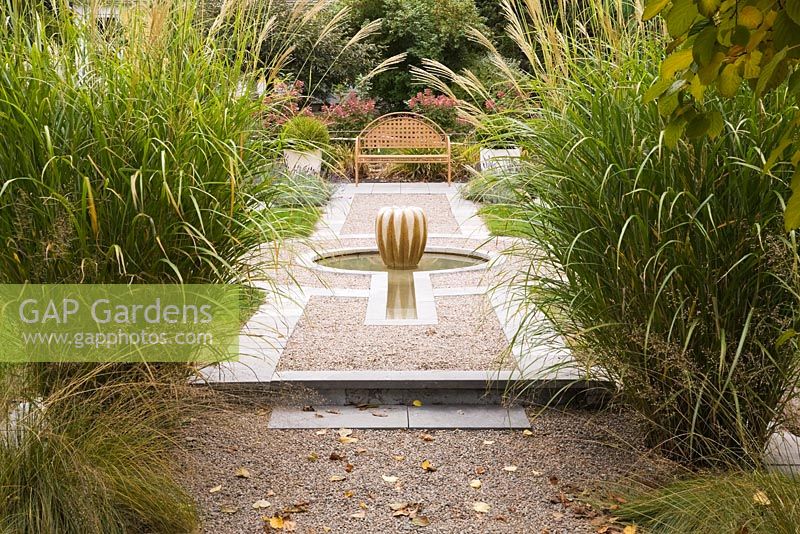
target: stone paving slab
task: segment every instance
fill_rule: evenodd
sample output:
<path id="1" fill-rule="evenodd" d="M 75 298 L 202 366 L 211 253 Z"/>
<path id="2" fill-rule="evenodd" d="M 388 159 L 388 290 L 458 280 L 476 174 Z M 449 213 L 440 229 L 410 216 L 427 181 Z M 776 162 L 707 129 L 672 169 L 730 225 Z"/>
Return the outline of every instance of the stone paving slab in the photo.
<path id="1" fill-rule="evenodd" d="M 774 434 L 768 445 L 765 453 L 767 464 L 774 469 L 791 475 L 800 476 L 800 437 L 789 432 L 783 431 L 779 431 Z"/>
<path id="2" fill-rule="evenodd" d="M 365 409 L 361 409 L 355 406 L 327 406 L 314 406 L 312 411 L 304 411 L 302 407 L 274 407 L 267 428 L 279 429 L 302 428 L 369 428 L 373 429 L 386 428 L 408 428 L 408 422 L 407 408 L 403 406 L 378 406 Z"/>
<path id="3" fill-rule="evenodd" d="M 409 428 L 424 429 L 491 429 L 504 428 L 513 429 L 530 428 L 530 423 L 523 408 L 519 407 L 506 408 L 499 406 L 424 406 L 408 408 Z"/>
<path id="4" fill-rule="evenodd" d="M 515 429 L 530 428 L 530 422 L 522 407 L 505 408 L 497 406 L 470 405 L 409 407 L 402 405 L 383 405 L 366 407 L 330 405 L 308 407 L 274 407 L 268 425 L 271 429 L 310 428 L 349 428 L 386 429 L 392 428 L 427 429 Z"/>

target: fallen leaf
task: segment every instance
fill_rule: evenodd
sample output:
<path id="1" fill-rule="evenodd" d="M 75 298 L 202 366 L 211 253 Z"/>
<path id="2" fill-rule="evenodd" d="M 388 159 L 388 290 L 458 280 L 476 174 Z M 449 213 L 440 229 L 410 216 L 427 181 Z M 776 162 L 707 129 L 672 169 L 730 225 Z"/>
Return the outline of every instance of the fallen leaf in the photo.
<path id="1" fill-rule="evenodd" d="M 552 515 L 553 519 L 558 521 L 562 519 L 563 519 L 564 515 L 563 513 L 555 512 L 553 512 Z"/>
<path id="2" fill-rule="evenodd" d="M 396 455 L 392 457 L 395 459 L 393 460 L 400 461 L 398 462 L 403 461 L 405 460 L 405 456 L 398 455 Z"/>
<path id="3" fill-rule="evenodd" d="M 356 448 L 355 451 L 355 453 L 359 455 L 363 454 L 367 452 L 367 449 L 361 448 Z"/>
<path id="4" fill-rule="evenodd" d="M 271 506 L 271 503 L 267 501 L 262 499 L 257 501 L 252 504 L 252 508 L 255 509 L 260 509 L 267 508 Z"/>
<path id="5" fill-rule="evenodd" d="M 430 461 L 426 459 L 421 464 L 422 469 L 429 472 L 434 472 L 438 469 L 432 465 Z"/>
<path id="6" fill-rule="evenodd" d="M 517 466 L 513 465 L 503 466 L 503 470 L 510 472 L 515 472 L 518 468 Z"/>
<path id="7" fill-rule="evenodd" d="M 430 525 L 430 520 L 425 516 L 417 516 L 412 519 L 411 522 L 413 525 L 421 527 L 425 527 Z"/>
<path id="8" fill-rule="evenodd" d="M 475 470 L 476 475 L 481 475 L 485 473 L 486 472 L 486 468 L 484 467 L 478 466 L 480 467 L 476 467 Z"/>
<path id="9" fill-rule="evenodd" d="M 284 517 L 277 515 L 274 516 L 270 517 L 269 516 L 268 521 L 269 525 L 272 529 L 281 530 L 284 528 Z"/>
<path id="10" fill-rule="evenodd" d="M 346 490 L 344 493 L 344 497 L 347 498 L 352 498 L 354 494 L 355 493 L 351 490 Z"/>
<path id="11" fill-rule="evenodd" d="M 393 511 L 404 510 L 402 509 L 408 508 L 409 504 L 408 502 L 393 502 L 395 503 L 390 503 L 389 506 Z"/>
<path id="12" fill-rule="evenodd" d="M 359 507 L 361 507 L 363 509 L 367 509 L 368 507 L 366 503 L 362 501 L 363 502 L 359 502 Z"/>
<path id="13" fill-rule="evenodd" d="M 330 409 L 325 411 L 328 413 L 338 415 L 341 413 L 339 412 L 341 411 L 337 410 Z"/>
<path id="14" fill-rule="evenodd" d="M 434 437 L 430 434 L 424 433 L 419 436 L 423 441 L 430 442 L 434 441 Z"/>
<path id="15" fill-rule="evenodd" d="M 623 530 L 623 534 L 636 534 L 638 528 L 634 525 L 627 525 Z"/>
<path id="16" fill-rule="evenodd" d="M 323 435 L 327 434 L 327 429 L 322 429 L 317 431 L 314 433 L 318 435 Z"/>
<path id="17" fill-rule="evenodd" d="M 223 513 L 230 514 L 236 513 L 239 509 L 235 506 L 231 505 L 224 505 L 220 507 L 220 511 Z"/>
<path id="18" fill-rule="evenodd" d="M 382 475 L 382 479 L 386 482 L 389 483 L 395 483 L 398 481 L 398 477 L 396 476 L 392 476 Z"/>
<path id="19" fill-rule="evenodd" d="M 344 444 L 348 444 L 357 442 L 358 440 L 357 438 L 344 436 L 345 437 L 340 437 L 339 436 L 338 441 Z"/>
<path id="20" fill-rule="evenodd" d="M 338 431 L 338 435 L 341 437 L 346 437 L 352 435 L 353 431 L 352 429 L 346 428 L 340 428 Z"/>
<path id="21" fill-rule="evenodd" d="M 541 472 L 534 470 L 532 470 L 531 473 L 534 476 L 541 476 L 542 474 Z"/>
<path id="22" fill-rule="evenodd" d="M 313 452 L 309 454 L 307 458 L 309 462 L 316 462 L 318 459 L 318 455 L 314 452 Z"/>
<path id="23" fill-rule="evenodd" d="M 249 470 L 243 467 L 238 467 L 235 472 L 235 476 L 239 478 L 250 478 L 251 476 Z"/>
<path id="24" fill-rule="evenodd" d="M 474 488 L 475 489 L 480 489 L 482 486 L 482 482 L 478 479 L 474 479 L 470 481 L 470 487 Z"/>
<path id="25" fill-rule="evenodd" d="M 362 510 L 351 515 L 350 517 L 356 519 L 364 519 L 366 516 L 366 512 Z"/>
<path id="26" fill-rule="evenodd" d="M 275 496 L 275 492 L 271 490 L 268 490 L 266 494 L 267 497 L 271 497 Z"/>
<path id="27" fill-rule="evenodd" d="M 304 513 L 308 512 L 308 508 L 309 502 L 297 502 L 292 506 L 283 510 L 284 515 L 292 513 Z"/>
<path id="28" fill-rule="evenodd" d="M 420 407 L 423 405 L 422 401 L 418 400 L 413 400 L 412 402 L 412 406 L 416 407 Z"/>
<path id="29" fill-rule="evenodd" d="M 523 435 L 528 436 L 532 436 L 533 434 L 532 430 L 526 429 L 522 432 Z"/>
<path id="30" fill-rule="evenodd" d="M 491 507 L 488 503 L 478 501 L 473 503 L 473 510 L 479 513 L 488 513 L 491 508 Z"/>
<path id="31" fill-rule="evenodd" d="M 548 480 L 550 483 L 550 484 L 554 485 L 558 484 L 559 479 L 556 476 L 552 475 L 548 478 Z M 624 500 L 620 502 L 623 502 L 624 504 Z"/>
<path id="32" fill-rule="evenodd" d="M 342 481 L 346 479 L 346 476 L 342 475 L 334 475 L 330 477 L 330 481 L 335 482 Z"/>
<path id="33" fill-rule="evenodd" d="M 376 417 L 380 417 L 384 418 L 389 416 L 388 415 L 387 413 L 379 412 L 372 412 L 372 415 Z"/>
<path id="34" fill-rule="evenodd" d="M 218 486 L 215 486 L 210 489 L 209 488 L 209 493 L 216 493 L 220 491 L 221 491 L 222 487 L 221 485 L 216 485 Z"/>
<path id="35" fill-rule="evenodd" d="M 484 440 L 483 443 L 485 445 L 491 445 L 495 443 L 495 441 L 493 440 Z"/>
<path id="36" fill-rule="evenodd" d="M 348 463 L 345 467 L 345 471 L 348 473 L 352 472 L 352 471 L 354 467 L 352 464 Z"/>
<path id="37" fill-rule="evenodd" d="M 329 459 L 333 461 L 338 461 L 343 459 L 341 455 L 337 452 L 336 453 L 335 451 L 330 454 Z"/>
<path id="38" fill-rule="evenodd" d="M 765 506 L 770 506 L 771 502 L 766 493 L 760 490 L 759 490 L 754 493 L 753 498 L 753 502 L 758 505 Z"/>
<path id="39" fill-rule="evenodd" d="M 302 407 L 302 411 L 305 412 L 312 412 L 316 411 L 313 406 L 307 405 Z"/>
<path id="40" fill-rule="evenodd" d="M 331 527 L 325 526 L 322 527 L 324 532 L 330 532 L 332 530 Z"/>

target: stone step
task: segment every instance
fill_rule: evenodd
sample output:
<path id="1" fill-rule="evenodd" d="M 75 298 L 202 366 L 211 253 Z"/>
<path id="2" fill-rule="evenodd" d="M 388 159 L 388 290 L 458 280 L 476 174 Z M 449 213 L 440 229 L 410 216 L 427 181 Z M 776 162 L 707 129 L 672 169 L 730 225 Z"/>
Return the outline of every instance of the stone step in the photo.
<path id="1" fill-rule="evenodd" d="M 268 425 L 271 429 L 326 428 L 391 429 L 523 429 L 531 427 L 524 408 L 517 406 L 508 408 L 497 406 L 453 405 L 422 406 L 365 404 L 360 406 L 343 405 L 299 406 L 277 406 L 273 408 Z"/>

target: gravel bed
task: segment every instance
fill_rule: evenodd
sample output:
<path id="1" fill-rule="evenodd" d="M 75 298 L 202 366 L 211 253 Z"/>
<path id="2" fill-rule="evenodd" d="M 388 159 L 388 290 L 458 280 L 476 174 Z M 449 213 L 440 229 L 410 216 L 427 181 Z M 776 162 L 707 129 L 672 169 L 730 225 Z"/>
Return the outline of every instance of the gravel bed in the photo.
<path id="1" fill-rule="evenodd" d="M 351 443 L 341 443 L 337 430 L 268 430 L 269 409 L 237 407 L 194 421 L 185 430 L 185 448 L 175 454 L 183 483 L 200 507 L 204 533 L 227 534 L 272 531 L 266 526 L 271 517 L 282 516 L 297 533 L 372 533 L 417 531 L 431 533 L 597 533 L 605 518 L 572 498 L 607 481 L 617 481 L 631 473 L 647 476 L 656 468 L 630 440 L 642 434 L 629 416 L 597 413 L 546 411 L 533 420 L 530 436 L 518 431 L 430 431 L 427 438 L 418 430 L 353 430 Z M 416 527 L 408 515 L 393 515 L 392 503 L 409 503 L 404 513 L 414 510 L 430 524 L 423 528 Z M 484 514 L 474 511 L 475 503 L 485 503 L 489 508 Z M 469 482 L 480 479 L 480 489 L 472 488 Z M 421 467 L 426 459 L 436 471 Z M 264 508 L 253 509 L 255 502 Z"/>
<path id="2" fill-rule="evenodd" d="M 372 194 L 368 195 L 355 195 L 345 223 L 340 234 L 351 234 L 374 233 L 375 219 L 380 209 L 385 206 L 416 206 L 421 208 L 425 211 L 428 221 L 428 233 L 457 233 L 459 228 L 450 208 L 450 204 L 446 196 L 442 194 Z"/>
<path id="3" fill-rule="evenodd" d="M 278 370 L 357 370 L 378 369 L 401 370 L 496 370 L 508 342 L 489 304 L 483 296 L 437 297 L 436 304 L 439 323 L 435 325 L 403 326 L 363 325 L 368 304 L 366 298 L 342 298 L 312 297 L 293 333 L 279 362 Z"/>

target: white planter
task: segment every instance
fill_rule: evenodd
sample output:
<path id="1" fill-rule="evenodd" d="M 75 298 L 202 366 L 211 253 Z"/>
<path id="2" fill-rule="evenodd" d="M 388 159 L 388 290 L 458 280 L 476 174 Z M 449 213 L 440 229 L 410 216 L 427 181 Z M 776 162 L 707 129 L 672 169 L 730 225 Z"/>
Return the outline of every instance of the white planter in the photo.
<path id="1" fill-rule="evenodd" d="M 317 174 L 321 174 L 323 156 L 321 149 L 310 151 L 299 151 L 284 149 L 284 157 L 286 165 L 289 170 L 298 172 L 302 171 Z"/>
<path id="2" fill-rule="evenodd" d="M 521 153 L 521 148 L 497 149 L 480 148 L 480 171 L 494 170 L 499 171 L 513 171 L 517 169 Z"/>

